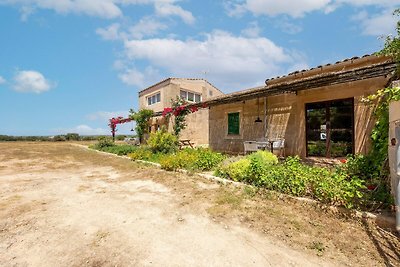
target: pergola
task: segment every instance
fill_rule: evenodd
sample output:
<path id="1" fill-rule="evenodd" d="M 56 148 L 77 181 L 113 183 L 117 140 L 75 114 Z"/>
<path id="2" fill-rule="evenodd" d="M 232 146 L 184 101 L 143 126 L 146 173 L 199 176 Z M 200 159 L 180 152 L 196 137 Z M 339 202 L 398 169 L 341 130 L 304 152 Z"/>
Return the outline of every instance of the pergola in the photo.
<path id="1" fill-rule="evenodd" d="M 117 117 L 115 118 L 111 118 L 109 121 L 111 122 L 108 124 L 111 130 L 112 136 L 114 141 L 115 137 L 115 134 L 117 130 L 116 128 L 118 124 L 121 124 L 133 121 L 133 119 L 129 118 Z"/>

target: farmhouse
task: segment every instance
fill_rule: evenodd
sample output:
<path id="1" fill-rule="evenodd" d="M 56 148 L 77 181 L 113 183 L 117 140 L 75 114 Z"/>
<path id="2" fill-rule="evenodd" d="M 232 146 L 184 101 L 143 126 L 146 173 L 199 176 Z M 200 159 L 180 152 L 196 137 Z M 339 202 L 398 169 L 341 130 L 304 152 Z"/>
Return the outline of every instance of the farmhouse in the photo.
<path id="1" fill-rule="evenodd" d="M 203 101 L 206 101 L 212 97 L 223 95 L 223 93 L 209 82 L 203 79 L 175 78 L 168 78 L 144 89 L 139 92 L 139 109 L 150 109 L 154 111 L 156 116 L 151 119 L 149 123 L 149 132 L 153 132 L 159 130 L 162 126 L 166 126 L 172 132 L 172 121 L 166 121 L 161 115 L 162 111 L 167 107 L 171 107 L 171 100 L 180 97 L 190 103 L 199 103 Z M 209 122 L 208 124 L 209 113 L 209 109 L 200 109 L 198 112 L 187 115 L 187 127 L 181 133 L 180 139 L 188 139 L 196 145 L 208 145 L 209 139 Z"/>
<path id="2" fill-rule="evenodd" d="M 389 58 L 367 55 L 360 58 L 356 57 L 306 70 L 293 72 L 285 76 L 267 80 L 263 86 L 233 93 L 202 100 L 209 108 L 208 115 L 209 145 L 213 150 L 235 153 L 243 153 L 245 144 L 257 141 L 262 145 L 269 144 L 273 147 L 275 142 L 279 141 L 285 155 L 298 155 L 302 157 L 342 157 L 350 153 L 359 153 L 364 154 L 368 152 L 370 145 L 369 137 L 374 123 L 372 116 L 374 108 L 363 103 L 362 98 L 388 86 L 397 66 Z M 206 125 L 205 113 L 202 117 Z"/>

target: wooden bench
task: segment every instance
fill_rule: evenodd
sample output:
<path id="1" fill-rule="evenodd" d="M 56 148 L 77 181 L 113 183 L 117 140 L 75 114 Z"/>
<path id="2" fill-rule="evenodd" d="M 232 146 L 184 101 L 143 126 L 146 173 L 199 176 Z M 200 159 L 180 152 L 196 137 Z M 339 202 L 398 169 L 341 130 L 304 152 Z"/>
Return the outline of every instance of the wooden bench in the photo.
<path id="1" fill-rule="evenodd" d="M 185 147 L 189 147 L 194 148 L 193 145 L 194 147 L 194 143 L 193 143 L 188 139 L 182 139 L 184 140 L 180 140 L 179 139 L 178 144 L 180 150 Z"/>

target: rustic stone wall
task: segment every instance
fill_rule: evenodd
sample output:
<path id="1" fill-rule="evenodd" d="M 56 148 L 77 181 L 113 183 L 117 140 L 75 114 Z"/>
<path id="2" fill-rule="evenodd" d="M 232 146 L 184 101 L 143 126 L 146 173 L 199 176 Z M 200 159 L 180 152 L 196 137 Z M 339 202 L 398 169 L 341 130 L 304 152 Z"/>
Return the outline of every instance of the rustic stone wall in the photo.
<path id="1" fill-rule="evenodd" d="M 263 120 L 262 124 L 253 122 L 257 116 L 257 99 L 227 104 L 212 106 L 210 110 L 210 145 L 214 150 L 236 153 L 244 153 L 243 141 L 248 141 L 262 139 L 263 137 L 270 138 L 284 138 L 286 143 L 285 151 L 287 155 L 299 155 L 302 157 L 306 157 L 306 139 L 305 104 L 309 103 L 350 98 L 354 98 L 354 117 L 355 153 L 359 153 L 364 154 L 368 152 L 370 145 L 370 135 L 374 122 L 372 114 L 374 110 L 374 106 L 368 106 L 361 102 L 362 97 L 369 95 L 386 86 L 389 78 L 382 77 L 366 80 L 324 87 L 316 89 L 300 91 L 297 95 L 293 93 L 267 97 L 265 113 L 260 115 Z M 236 136 L 227 136 L 227 114 L 231 112 L 240 112 L 240 134 Z M 260 98 L 260 112 L 264 113 L 264 98 Z"/>

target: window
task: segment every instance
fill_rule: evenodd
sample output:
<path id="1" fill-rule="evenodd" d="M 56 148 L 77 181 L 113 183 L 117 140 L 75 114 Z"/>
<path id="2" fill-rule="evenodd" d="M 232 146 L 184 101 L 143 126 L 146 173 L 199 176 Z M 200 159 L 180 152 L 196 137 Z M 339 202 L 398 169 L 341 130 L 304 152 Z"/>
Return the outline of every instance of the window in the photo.
<path id="1" fill-rule="evenodd" d="M 195 103 L 201 102 L 201 94 L 199 94 L 182 90 L 180 92 L 180 97 L 184 100 L 190 102 L 197 102 Z"/>
<path id="2" fill-rule="evenodd" d="M 191 102 L 194 102 L 194 93 L 192 93 L 188 92 L 188 95 L 187 100 Z"/>
<path id="3" fill-rule="evenodd" d="M 354 132 L 354 104 L 353 99 L 346 99 L 344 100 L 336 100 L 332 101 L 306 104 L 306 120 L 307 156 L 334 157 L 344 157 L 349 154 L 353 154 Z"/>
<path id="4" fill-rule="evenodd" d="M 238 135 L 239 133 L 239 124 L 240 126 L 239 112 L 235 112 L 237 113 L 228 113 L 228 135 Z"/>
<path id="5" fill-rule="evenodd" d="M 180 97 L 185 100 L 187 99 L 187 92 L 186 91 L 182 91 L 181 89 L 180 93 Z"/>
<path id="6" fill-rule="evenodd" d="M 150 105 L 157 103 L 161 101 L 161 97 L 160 93 L 156 93 L 158 94 L 155 94 L 151 96 L 147 97 L 147 104 Z"/>

